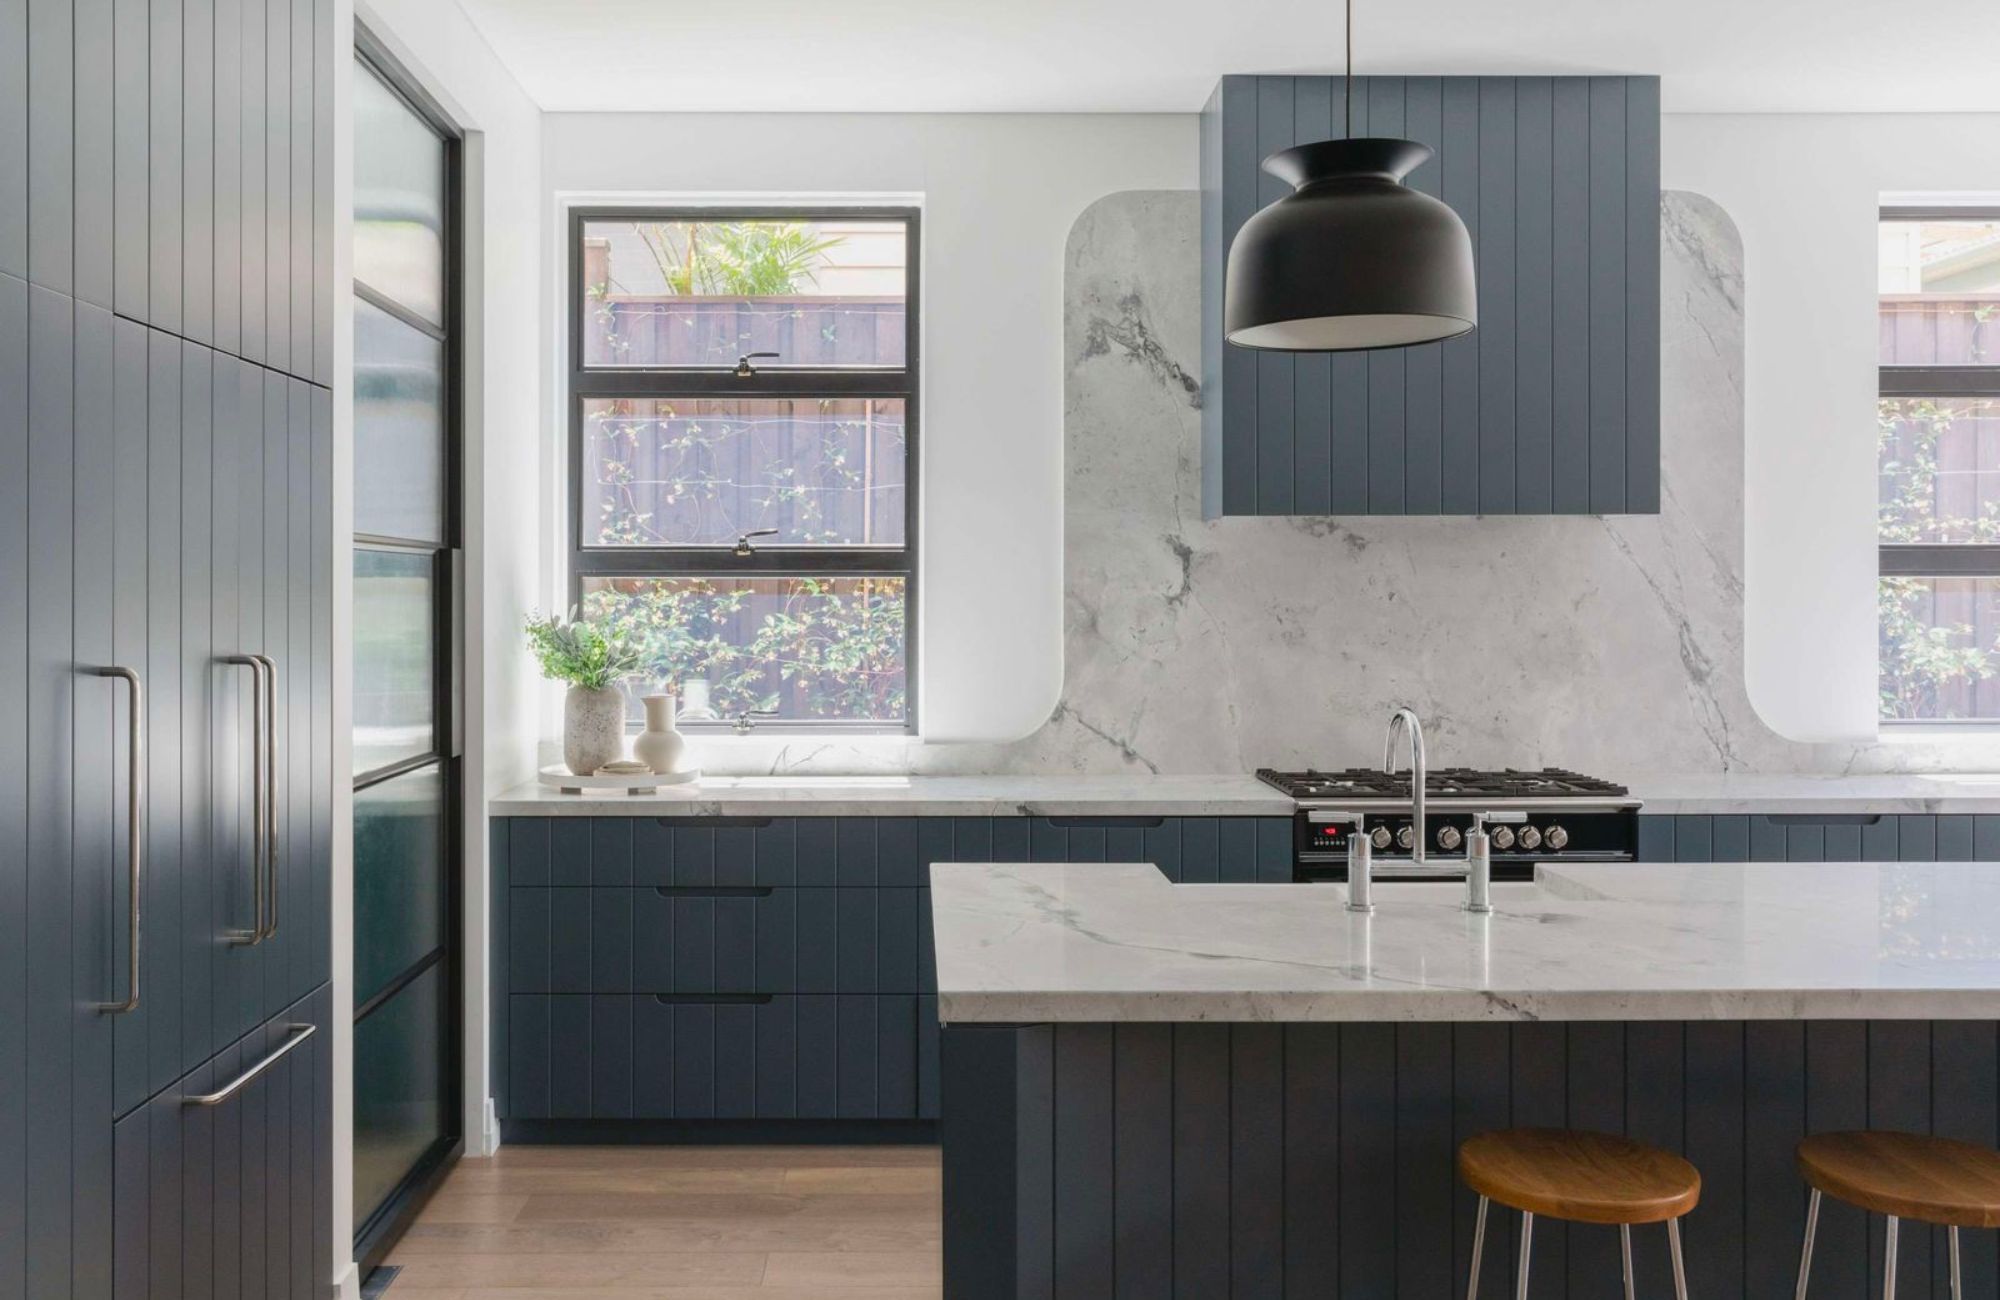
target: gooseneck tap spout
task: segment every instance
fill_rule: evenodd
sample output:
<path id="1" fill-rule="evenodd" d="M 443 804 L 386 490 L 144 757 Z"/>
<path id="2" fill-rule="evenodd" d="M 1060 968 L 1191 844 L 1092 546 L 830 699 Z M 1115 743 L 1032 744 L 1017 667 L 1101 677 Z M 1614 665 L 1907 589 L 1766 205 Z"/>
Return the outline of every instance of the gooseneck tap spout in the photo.
<path id="1" fill-rule="evenodd" d="M 1386 739 L 1383 766 L 1384 773 L 1395 774 L 1396 747 L 1400 732 L 1408 732 L 1411 763 L 1411 824 L 1414 832 L 1410 850 L 1413 865 L 1422 866 L 1426 861 L 1427 824 L 1425 803 L 1427 778 L 1427 759 L 1422 725 L 1416 713 L 1408 707 L 1400 707 L 1391 718 Z"/>

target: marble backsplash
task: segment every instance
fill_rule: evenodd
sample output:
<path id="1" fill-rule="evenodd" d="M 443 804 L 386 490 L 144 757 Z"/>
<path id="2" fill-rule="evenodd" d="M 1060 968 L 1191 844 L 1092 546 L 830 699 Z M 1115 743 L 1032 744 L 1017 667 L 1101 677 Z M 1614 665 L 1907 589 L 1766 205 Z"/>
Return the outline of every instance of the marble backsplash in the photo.
<path id="1" fill-rule="evenodd" d="M 1741 246 L 1728 216 L 1706 198 L 1666 194 L 1663 227 L 1663 491 L 1659 516 L 1235 518 L 1204 522 L 1199 509 L 1199 212 L 1194 192 L 1124 192 L 1096 202 L 1072 228 L 1066 262 L 1065 687 L 1049 722 L 1017 744 L 897 747 L 790 743 L 757 771 L 1210 772 L 1379 761 L 1385 719 L 1401 703 L 1424 717 L 1433 764 L 1567 766 L 1613 777 L 1640 772 L 1910 770 L 1991 765 L 1996 753 L 1925 744 L 1804 746 L 1773 734 L 1752 711 L 1743 683 L 1743 275 Z"/>

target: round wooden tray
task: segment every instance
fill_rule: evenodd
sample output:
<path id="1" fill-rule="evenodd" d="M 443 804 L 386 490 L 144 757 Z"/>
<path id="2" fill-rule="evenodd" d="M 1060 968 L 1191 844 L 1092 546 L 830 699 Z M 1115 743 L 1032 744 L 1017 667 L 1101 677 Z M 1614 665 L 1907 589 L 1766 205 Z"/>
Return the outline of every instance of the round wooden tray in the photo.
<path id="1" fill-rule="evenodd" d="M 631 794 L 654 794 L 660 786 L 687 784 L 700 779 L 699 768 L 672 773 L 626 773 L 595 775 L 578 775 L 570 772 L 566 766 L 558 764 L 541 768 L 538 777 L 540 784 L 557 789 L 559 793 L 580 795 L 587 791 L 595 792 L 620 791 Z"/>

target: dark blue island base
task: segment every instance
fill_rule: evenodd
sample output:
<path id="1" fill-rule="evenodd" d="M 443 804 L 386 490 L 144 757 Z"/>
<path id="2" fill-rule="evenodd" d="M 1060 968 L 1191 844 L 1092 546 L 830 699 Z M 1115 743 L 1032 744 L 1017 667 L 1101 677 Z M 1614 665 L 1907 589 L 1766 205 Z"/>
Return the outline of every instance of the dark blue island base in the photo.
<path id="1" fill-rule="evenodd" d="M 1623 1133 L 1682 1153 L 1702 1171 L 1703 1202 L 1684 1222 L 1690 1289 L 1696 1298 L 1792 1296 L 1807 1198 L 1793 1163 L 1793 1145 L 1808 1132 L 1871 1127 L 1933 1133 L 1993 1146 L 2000 1117 L 2000 1026 L 1992 1021 L 949 1025 L 942 1034 L 942 1118 L 946 1295 L 952 1300 L 1136 1297 L 1446 1300 L 1464 1295 L 1476 1200 L 1455 1181 L 1455 1144 L 1473 1132 L 1515 1125 L 1573 1126 Z M 1532 1294 L 1540 1300 L 1590 1300 L 1620 1294 L 1617 1231 L 1541 1220 L 1534 1233 Z M 1812 1300 L 1857 1300 L 1880 1293 L 1883 1222 L 1827 1200 L 1812 1272 Z M 1946 1296 L 1945 1233 L 1907 1222 L 1899 1255 L 1899 1296 Z M 1512 1296 L 1517 1216 L 1495 1209 L 1480 1296 Z M 1964 1233 L 1965 1295 L 2000 1296 L 2000 1256 L 1993 1233 Z M 1673 1294 L 1664 1231 L 1634 1230 L 1639 1294 Z"/>

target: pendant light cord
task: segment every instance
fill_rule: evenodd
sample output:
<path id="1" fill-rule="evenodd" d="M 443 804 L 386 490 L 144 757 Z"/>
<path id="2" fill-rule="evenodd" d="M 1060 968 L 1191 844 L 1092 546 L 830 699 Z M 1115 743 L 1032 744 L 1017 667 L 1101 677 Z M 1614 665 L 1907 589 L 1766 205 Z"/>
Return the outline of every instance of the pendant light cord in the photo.
<path id="1" fill-rule="evenodd" d="M 1344 84 L 1343 138 L 1352 138 L 1353 58 L 1353 0 L 1346 0 L 1345 11 L 1345 52 L 1346 72 Z"/>

